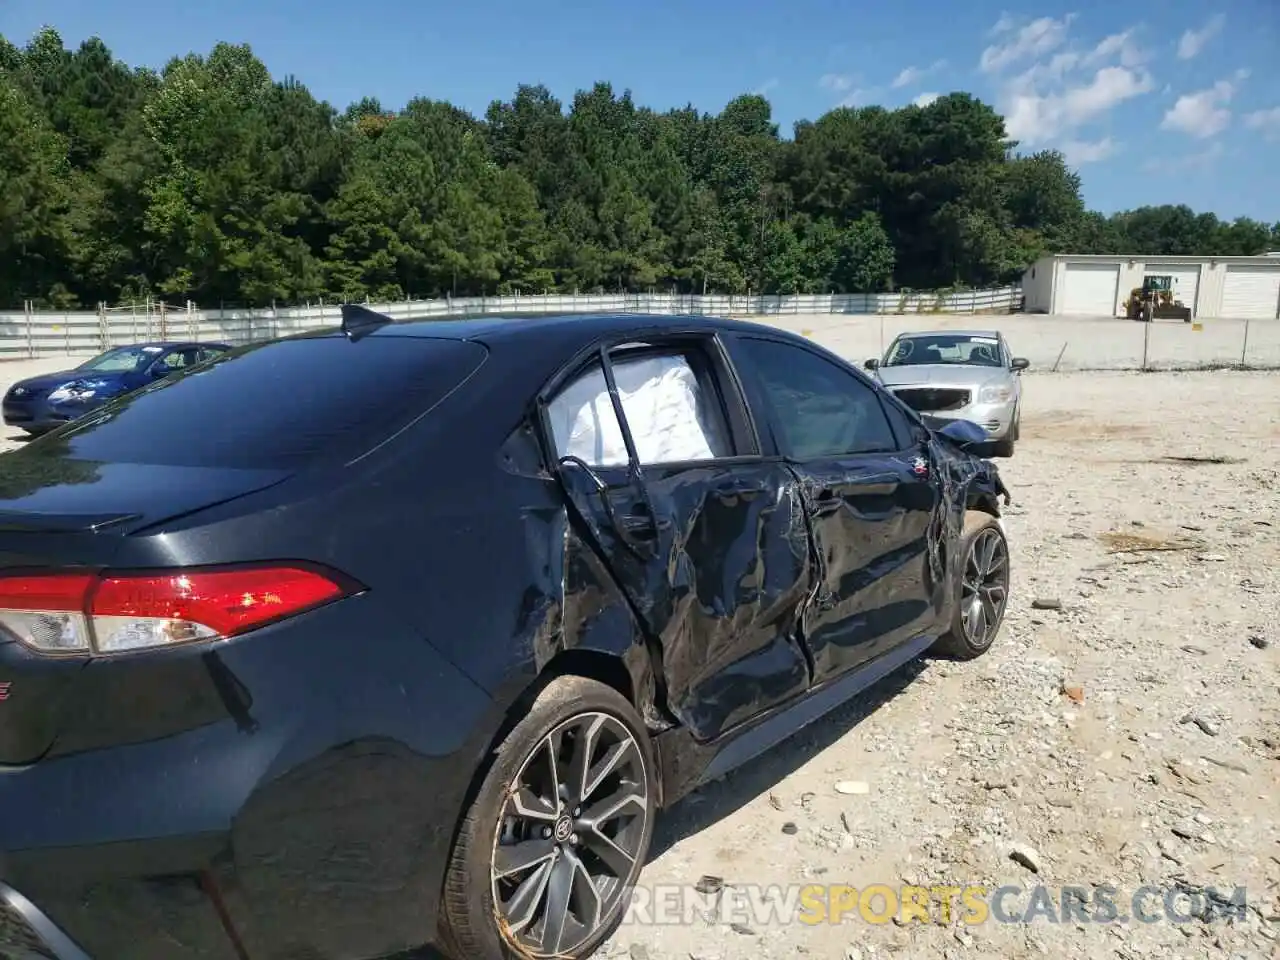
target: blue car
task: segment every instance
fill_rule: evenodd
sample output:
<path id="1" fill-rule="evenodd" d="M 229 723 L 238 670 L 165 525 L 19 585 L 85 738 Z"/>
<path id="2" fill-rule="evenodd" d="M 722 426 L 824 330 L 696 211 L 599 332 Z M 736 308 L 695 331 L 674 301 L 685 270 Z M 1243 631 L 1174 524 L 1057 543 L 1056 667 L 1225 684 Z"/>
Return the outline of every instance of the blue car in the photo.
<path id="1" fill-rule="evenodd" d="M 124 346 L 111 349 L 71 370 L 50 373 L 16 382 L 3 398 L 3 420 L 6 425 L 21 428 L 32 434 L 42 433 L 81 416 L 110 400 L 219 355 L 231 349 L 227 344 L 165 341 Z"/>

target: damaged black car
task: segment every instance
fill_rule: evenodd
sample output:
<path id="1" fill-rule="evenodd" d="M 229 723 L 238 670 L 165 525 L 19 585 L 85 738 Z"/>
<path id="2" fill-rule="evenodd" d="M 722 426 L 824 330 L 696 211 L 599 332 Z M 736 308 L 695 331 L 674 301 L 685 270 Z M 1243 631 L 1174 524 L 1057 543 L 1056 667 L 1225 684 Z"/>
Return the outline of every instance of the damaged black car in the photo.
<path id="1" fill-rule="evenodd" d="M 970 659 L 989 650 L 1002 624 L 1010 583 L 998 468 L 966 450 L 986 435 L 963 421 L 931 426 L 847 362 L 800 337 L 766 326 L 710 318 L 620 315 L 396 323 L 350 306 L 340 328 L 249 345 L 110 403 L 0 459 L 0 956 L 74 960 L 363 960 L 432 945 L 454 958 L 588 958 L 617 927 L 647 856 L 656 811 L 751 759 L 928 649 Z"/>

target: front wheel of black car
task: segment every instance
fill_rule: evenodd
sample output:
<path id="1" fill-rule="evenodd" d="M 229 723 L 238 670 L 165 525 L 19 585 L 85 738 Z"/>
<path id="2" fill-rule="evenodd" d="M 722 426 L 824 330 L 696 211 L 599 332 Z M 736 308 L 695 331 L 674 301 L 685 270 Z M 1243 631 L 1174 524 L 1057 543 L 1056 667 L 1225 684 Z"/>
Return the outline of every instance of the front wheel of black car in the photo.
<path id="1" fill-rule="evenodd" d="M 961 558 L 956 585 L 956 602 L 949 631 L 938 640 L 937 647 L 940 652 L 961 659 L 973 659 L 985 653 L 991 646 L 999 632 L 1007 605 L 1010 580 L 1010 563 L 1008 543 L 1002 528 L 995 517 L 979 511 L 967 511 L 958 553 Z"/>
<path id="2" fill-rule="evenodd" d="M 591 956 L 621 922 L 649 848 L 655 811 L 656 773 L 650 745 L 641 719 L 628 700 L 608 686 L 584 677 L 568 676 L 553 679 L 498 748 L 493 763 L 461 825 L 447 872 L 442 914 L 445 945 L 462 960 L 513 958 L 583 958 Z"/>

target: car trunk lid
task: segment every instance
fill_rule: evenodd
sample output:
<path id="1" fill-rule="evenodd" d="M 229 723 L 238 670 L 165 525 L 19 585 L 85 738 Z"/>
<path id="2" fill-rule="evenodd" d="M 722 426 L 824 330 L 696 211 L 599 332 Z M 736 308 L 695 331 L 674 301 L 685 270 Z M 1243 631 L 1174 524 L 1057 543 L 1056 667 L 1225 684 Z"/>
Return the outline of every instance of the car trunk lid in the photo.
<path id="1" fill-rule="evenodd" d="M 194 467 L 84 461 L 61 455 L 57 445 L 40 441 L 28 448 L 0 457 L 0 577 L 22 571 L 110 568 L 126 536 L 165 520 L 244 496 L 283 481 L 290 473 L 279 470 Z M 0 626 L 0 765 L 21 765 L 37 761 L 54 743 L 64 711 L 88 658 L 79 654 L 59 656 L 37 653 Z"/>

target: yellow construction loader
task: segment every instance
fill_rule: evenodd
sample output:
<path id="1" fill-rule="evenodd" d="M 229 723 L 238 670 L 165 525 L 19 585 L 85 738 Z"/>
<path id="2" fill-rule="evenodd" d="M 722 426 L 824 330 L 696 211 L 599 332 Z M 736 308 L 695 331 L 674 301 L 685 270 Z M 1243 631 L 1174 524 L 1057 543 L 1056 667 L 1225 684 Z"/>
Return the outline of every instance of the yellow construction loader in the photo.
<path id="1" fill-rule="evenodd" d="M 1125 302 L 1127 318 L 1151 323 L 1152 319 L 1179 319 L 1189 323 L 1192 319 L 1192 310 L 1174 297 L 1172 276 L 1162 276 L 1145 276 L 1141 287 L 1132 288 L 1130 296 Z"/>

